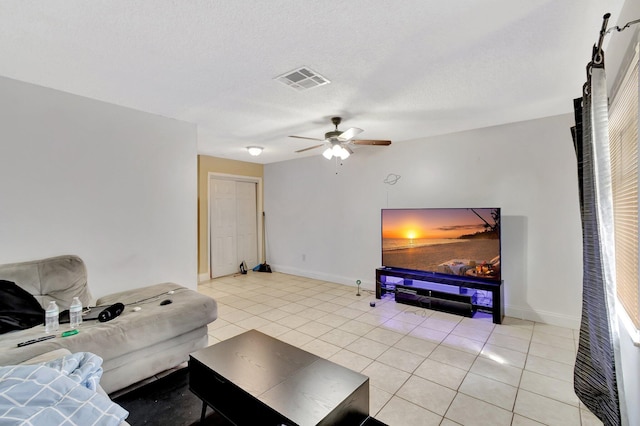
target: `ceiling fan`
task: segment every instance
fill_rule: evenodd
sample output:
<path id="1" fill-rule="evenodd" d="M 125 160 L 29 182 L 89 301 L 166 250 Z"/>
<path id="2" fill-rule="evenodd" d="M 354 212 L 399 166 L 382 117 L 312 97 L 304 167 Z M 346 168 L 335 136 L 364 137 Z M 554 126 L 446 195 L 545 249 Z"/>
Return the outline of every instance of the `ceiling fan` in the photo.
<path id="1" fill-rule="evenodd" d="M 338 130 L 338 126 L 341 122 L 341 117 L 332 117 L 331 121 L 335 127 L 335 130 L 325 133 L 325 139 L 314 138 L 299 136 L 289 136 L 294 138 L 323 141 L 324 143 L 302 149 L 294 152 L 299 153 L 325 146 L 327 148 L 322 152 L 325 158 L 330 159 L 334 157 L 344 159 L 354 152 L 350 149 L 350 145 L 374 145 L 387 146 L 391 144 L 391 140 L 353 140 L 354 137 L 364 130 L 353 127 L 343 132 Z"/>

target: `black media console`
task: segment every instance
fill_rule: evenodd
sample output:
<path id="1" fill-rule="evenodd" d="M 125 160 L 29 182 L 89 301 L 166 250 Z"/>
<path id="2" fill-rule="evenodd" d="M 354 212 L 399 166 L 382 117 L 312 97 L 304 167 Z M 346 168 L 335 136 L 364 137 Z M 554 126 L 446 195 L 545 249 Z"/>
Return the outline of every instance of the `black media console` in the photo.
<path id="1" fill-rule="evenodd" d="M 419 306 L 463 315 L 471 317 L 478 311 L 487 312 L 492 314 L 493 323 L 500 324 L 504 315 L 503 289 L 502 282 L 488 282 L 461 277 L 449 276 L 428 272 L 423 272 L 393 268 L 377 268 L 376 273 L 376 298 L 380 299 L 385 293 L 394 293 L 396 302 Z M 480 295 L 487 294 L 486 298 Z"/>

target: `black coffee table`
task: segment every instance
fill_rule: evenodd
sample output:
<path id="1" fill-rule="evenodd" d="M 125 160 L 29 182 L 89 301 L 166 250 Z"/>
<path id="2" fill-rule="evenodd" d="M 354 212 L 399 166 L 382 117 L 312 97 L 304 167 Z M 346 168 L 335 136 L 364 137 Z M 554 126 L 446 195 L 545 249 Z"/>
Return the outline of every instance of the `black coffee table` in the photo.
<path id="1" fill-rule="evenodd" d="M 202 421 L 208 405 L 235 425 L 285 425 L 289 426 L 326 425 L 361 425 L 367 420 L 369 411 L 369 379 L 365 376 L 259 332 L 252 330 L 191 354 L 189 362 L 189 386 L 191 391 L 203 401 Z"/>

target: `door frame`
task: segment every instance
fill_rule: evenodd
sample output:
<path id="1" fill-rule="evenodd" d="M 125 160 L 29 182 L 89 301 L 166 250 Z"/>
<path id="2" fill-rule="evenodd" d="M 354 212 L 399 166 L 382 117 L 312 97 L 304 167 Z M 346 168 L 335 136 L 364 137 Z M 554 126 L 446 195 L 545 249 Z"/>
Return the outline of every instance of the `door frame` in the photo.
<path id="1" fill-rule="evenodd" d="M 263 251 L 263 223 L 260 219 L 262 214 L 263 202 L 263 183 L 261 177 L 246 176 L 213 172 L 208 172 L 207 181 L 207 251 L 208 279 L 212 279 L 211 250 L 211 225 L 210 221 L 211 207 L 212 200 L 210 198 L 211 179 L 228 180 L 239 182 L 248 182 L 257 184 L 256 193 L 257 198 L 256 203 L 256 212 L 258 261 L 262 260 L 264 256 Z"/>

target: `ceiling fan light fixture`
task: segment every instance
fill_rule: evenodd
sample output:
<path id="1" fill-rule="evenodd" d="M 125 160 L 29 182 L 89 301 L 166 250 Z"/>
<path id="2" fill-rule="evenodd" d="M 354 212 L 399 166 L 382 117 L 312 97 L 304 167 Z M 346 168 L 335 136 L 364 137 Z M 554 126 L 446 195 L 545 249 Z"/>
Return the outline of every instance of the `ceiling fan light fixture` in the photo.
<path id="1" fill-rule="evenodd" d="M 317 138 L 302 136 L 289 136 L 293 138 L 306 139 L 322 142 L 321 144 L 316 145 L 294 151 L 297 153 L 305 152 L 314 149 L 324 147 L 322 155 L 327 159 L 338 158 L 344 160 L 354 153 L 349 146 L 360 145 L 372 145 L 387 146 L 391 144 L 391 140 L 358 140 L 352 139 L 358 134 L 364 131 L 358 128 L 353 127 L 343 132 L 337 129 L 341 121 L 341 117 L 332 117 L 330 122 L 335 126 L 335 130 L 326 132 L 324 140 Z"/>
<path id="2" fill-rule="evenodd" d="M 343 148 L 342 149 L 340 155 L 339 155 L 342 160 L 343 160 L 347 159 L 350 155 L 349 151 L 347 149 Z"/>
<path id="3" fill-rule="evenodd" d="M 261 154 L 264 148 L 263 147 L 255 146 L 248 146 L 246 148 L 250 155 L 255 156 L 257 156 Z"/>

